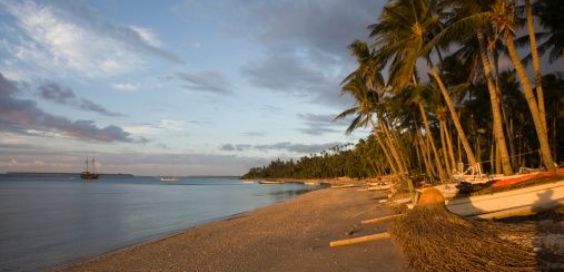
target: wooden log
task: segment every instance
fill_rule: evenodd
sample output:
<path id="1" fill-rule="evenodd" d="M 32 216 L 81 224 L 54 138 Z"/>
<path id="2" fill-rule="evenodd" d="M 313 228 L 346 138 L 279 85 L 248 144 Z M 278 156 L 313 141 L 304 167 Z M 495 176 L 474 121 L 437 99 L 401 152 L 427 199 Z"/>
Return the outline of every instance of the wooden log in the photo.
<path id="1" fill-rule="evenodd" d="M 334 189 L 343 189 L 356 187 L 360 187 L 362 185 L 358 184 L 345 184 L 343 185 L 332 185 L 331 188 Z"/>
<path id="2" fill-rule="evenodd" d="M 388 239 L 392 236 L 387 232 L 383 232 L 385 233 L 380 233 L 376 234 L 363 236 L 354 238 L 341 240 L 333 241 L 330 242 L 330 247 L 332 248 L 351 245 L 373 241 Z"/>
<path id="3" fill-rule="evenodd" d="M 402 216 L 406 214 L 394 214 L 396 215 L 392 215 L 374 218 L 361 221 L 361 224 L 371 224 L 386 223 L 392 221 L 397 218 Z"/>

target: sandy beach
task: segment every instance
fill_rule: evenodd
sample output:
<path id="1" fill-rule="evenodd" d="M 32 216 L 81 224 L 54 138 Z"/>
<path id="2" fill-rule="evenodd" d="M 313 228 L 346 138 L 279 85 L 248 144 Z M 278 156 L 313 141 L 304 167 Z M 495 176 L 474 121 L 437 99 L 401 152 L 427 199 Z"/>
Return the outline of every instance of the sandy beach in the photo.
<path id="1" fill-rule="evenodd" d="M 359 192 L 353 188 L 340 190 L 324 189 L 308 193 L 291 200 L 255 210 L 243 215 L 217 222 L 206 224 L 157 241 L 136 245 L 100 256 L 84 262 L 64 267 L 59 267 L 57 271 L 402 271 L 404 263 L 401 253 L 390 240 L 368 243 L 356 246 L 334 249 L 329 248 L 329 241 L 383 231 L 384 227 L 360 226 L 359 222 L 363 219 L 384 215 L 390 212 L 384 208 L 378 207 L 374 199 L 375 195 L 367 192 Z"/>

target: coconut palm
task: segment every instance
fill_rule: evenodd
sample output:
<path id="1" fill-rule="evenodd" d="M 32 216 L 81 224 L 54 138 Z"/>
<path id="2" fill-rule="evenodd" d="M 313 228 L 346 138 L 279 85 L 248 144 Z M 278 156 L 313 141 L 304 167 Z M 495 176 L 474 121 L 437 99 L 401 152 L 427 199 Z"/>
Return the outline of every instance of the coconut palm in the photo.
<path id="1" fill-rule="evenodd" d="M 335 117 L 336 120 L 353 114 L 357 115 L 346 130 L 347 135 L 351 133 L 356 129 L 361 127 L 372 126 L 373 132 L 387 160 L 390 167 L 394 173 L 398 173 L 404 170 L 397 161 L 392 159 L 391 152 L 380 135 L 379 135 L 378 130 L 372 119 L 372 117 L 376 111 L 375 107 L 378 102 L 378 94 L 373 91 L 369 91 L 366 85 L 366 81 L 360 74 L 356 74 L 349 78 L 343 86 L 343 92 L 350 94 L 353 98 L 356 104 Z"/>
<path id="2" fill-rule="evenodd" d="M 431 60 L 431 49 L 435 48 L 437 53 L 441 52 L 435 47 L 428 48 L 428 43 L 436 32 L 440 31 L 440 11 L 437 1 L 403 0 L 395 0 L 388 3 L 384 8 L 377 24 L 369 25 L 379 59 L 383 62 L 389 62 L 390 68 L 390 78 L 388 82 L 395 90 L 399 91 L 409 84 L 414 84 L 413 80 L 416 74 L 416 61 L 421 58 L 425 60 L 433 78 L 436 82 L 448 108 L 459 138 L 462 143 L 469 162 L 473 165 L 477 162 L 466 136 L 455 107 L 441 76 Z"/>

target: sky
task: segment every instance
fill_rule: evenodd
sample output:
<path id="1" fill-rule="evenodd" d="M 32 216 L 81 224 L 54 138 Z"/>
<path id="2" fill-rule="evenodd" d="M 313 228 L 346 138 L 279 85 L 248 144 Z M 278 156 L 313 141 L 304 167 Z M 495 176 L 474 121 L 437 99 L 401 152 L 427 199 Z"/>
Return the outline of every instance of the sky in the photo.
<path id="1" fill-rule="evenodd" d="M 263 165 L 276 158 L 289 159 L 321 151 L 337 144 L 352 143 L 369 134 L 368 129 L 345 135 L 348 120 L 333 122 L 332 118 L 352 104 L 351 98 L 340 95 L 339 83 L 356 65 L 346 46 L 356 39 L 368 39 L 366 27 L 376 21 L 384 1 L 362 0 L 320 0 L 298 1 L 227 0 L 205 1 L 186 0 L 168 1 L 109 0 L 89 1 L 66 0 L 44 1 L 20 1 L 0 0 L 0 171 L 81 172 L 85 156 L 96 156 L 98 171 L 105 173 L 129 173 L 139 175 L 242 175 L 251 167 Z"/>

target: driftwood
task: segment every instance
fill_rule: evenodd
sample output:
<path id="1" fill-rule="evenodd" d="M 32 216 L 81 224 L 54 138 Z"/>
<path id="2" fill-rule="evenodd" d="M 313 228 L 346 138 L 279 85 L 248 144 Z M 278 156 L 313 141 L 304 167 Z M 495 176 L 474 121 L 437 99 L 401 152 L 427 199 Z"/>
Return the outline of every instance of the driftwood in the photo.
<path id="1" fill-rule="evenodd" d="M 392 215 L 374 218 L 361 221 L 362 224 L 374 224 L 387 223 L 392 221 L 399 217 L 406 215 L 404 214 L 394 214 L 396 215 Z"/>
<path id="2" fill-rule="evenodd" d="M 343 189 L 348 188 L 359 187 L 362 185 L 358 184 L 344 184 L 342 185 L 332 185 L 331 188 L 334 189 Z"/>
<path id="3" fill-rule="evenodd" d="M 371 241 L 375 241 L 388 239 L 390 238 L 390 234 L 386 232 L 382 233 L 381 233 L 363 236 L 349 239 L 345 239 L 341 240 L 333 241 L 330 242 L 330 247 L 334 248 L 337 247 L 352 245 Z"/>

